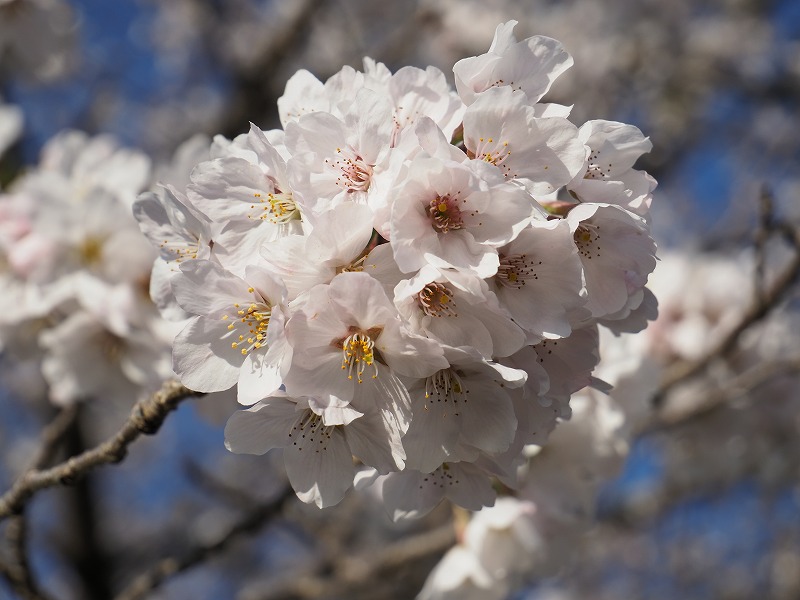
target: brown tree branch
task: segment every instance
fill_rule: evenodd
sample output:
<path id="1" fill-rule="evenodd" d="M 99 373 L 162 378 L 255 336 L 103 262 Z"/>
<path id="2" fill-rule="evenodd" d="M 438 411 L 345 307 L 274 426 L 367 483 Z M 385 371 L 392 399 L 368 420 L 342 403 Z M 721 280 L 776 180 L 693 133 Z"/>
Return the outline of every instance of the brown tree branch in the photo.
<path id="1" fill-rule="evenodd" d="M 213 543 L 198 546 L 191 549 L 181 557 L 169 557 L 161 560 L 148 570 L 137 577 L 117 596 L 115 600 L 138 600 L 146 597 L 168 579 L 173 576 L 196 566 L 226 551 L 230 544 L 244 534 L 250 534 L 255 532 L 277 515 L 282 513 L 283 505 L 295 494 L 289 486 L 273 500 L 252 510 Z"/>
<path id="2" fill-rule="evenodd" d="M 13 518 L 8 522 L 6 530 L 6 537 L 11 547 L 13 556 L 11 564 L 0 563 L 0 573 L 7 581 L 14 592 L 23 600 L 49 600 L 47 596 L 39 589 L 32 577 L 27 558 L 26 546 L 27 532 L 27 521 L 22 514 Z"/>
<path id="3" fill-rule="evenodd" d="M 735 348 L 740 337 L 744 332 L 767 316 L 781 302 L 800 276 L 800 233 L 794 228 L 784 223 L 777 223 L 770 228 L 772 232 L 781 234 L 789 243 L 794 251 L 794 257 L 778 276 L 770 289 L 764 292 L 763 296 L 754 302 L 738 323 L 721 341 L 702 357 L 697 360 L 676 363 L 668 370 L 659 388 L 652 398 L 652 403 L 655 408 L 660 408 L 669 392 L 678 385 L 703 373 L 715 360 L 725 357 Z"/>
<path id="4" fill-rule="evenodd" d="M 774 203 L 770 189 L 765 185 L 762 189 L 758 199 L 758 212 L 759 220 L 754 239 L 755 258 L 756 262 L 754 274 L 754 301 L 763 305 L 766 301 L 765 295 L 766 263 L 766 246 L 770 236 L 774 220 Z"/>
<path id="5" fill-rule="evenodd" d="M 46 467 L 53 459 L 54 455 L 65 435 L 77 418 L 78 410 L 78 406 L 74 404 L 62 409 L 42 431 L 39 436 L 41 443 L 38 453 L 31 465 L 28 469 L 40 469 Z"/>
<path id="6" fill-rule="evenodd" d="M 264 116 L 264 107 L 275 106 L 276 99 L 282 93 L 285 82 L 278 83 L 270 74 L 276 73 L 281 65 L 296 52 L 298 45 L 308 38 L 313 27 L 316 16 L 329 5 L 329 0 L 298 0 L 292 15 L 272 37 L 271 42 L 257 59 L 247 66 L 228 64 L 220 57 L 213 36 L 208 37 L 211 42 L 208 47 L 210 54 L 226 67 L 233 80 L 233 96 L 229 100 L 224 123 L 220 125 L 220 133 L 231 140 L 240 133 L 247 132 L 249 122 L 259 123 Z"/>
<path id="7" fill-rule="evenodd" d="M 59 485 L 69 485 L 78 478 L 100 465 L 120 462 L 126 455 L 128 446 L 143 434 L 153 434 L 157 432 L 166 417 L 182 400 L 198 394 L 174 381 L 169 381 L 164 384 L 160 390 L 151 396 L 136 403 L 128 419 L 116 434 L 101 444 L 49 469 L 31 469 L 22 474 L 0 499 L 0 521 L 20 512 L 28 500 L 39 490 Z"/>
<path id="8" fill-rule="evenodd" d="M 9 544 L 11 555 L 11 563 L 3 573 L 16 593 L 23 598 L 45 598 L 32 577 L 27 555 L 28 523 L 23 511 L 9 520 L 6 529 L 6 539 Z M 61 410 L 56 416 L 42 431 L 40 435 L 41 442 L 39 450 L 28 469 L 41 469 L 51 462 L 58 447 L 68 430 L 75 421 L 77 413 L 77 405 L 72 405 Z"/>
<path id="9" fill-rule="evenodd" d="M 637 436 L 668 430 L 707 415 L 711 414 L 732 402 L 747 395 L 761 386 L 778 377 L 800 373 L 800 356 L 784 360 L 759 363 L 732 379 L 722 388 L 711 391 L 705 396 L 702 402 L 683 411 L 659 415 L 651 422 L 637 432 Z"/>
<path id="10" fill-rule="evenodd" d="M 261 594 L 257 593 L 247 596 L 267 600 L 285 600 L 299 598 L 351 598 L 356 590 L 369 585 L 373 582 L 384 579 L 402 567 L 430 557 L 442 554 L 457 541 L 453 523 L 448 523 L 435 529 L 404 538 L 379 551 L 372 550 L 360 553 L 354 556 L 339 556 L 316 567 L 318 571 L 329 571 L 333 574 L 327 577 L 311 575 L 292 577 L 291 581 L 277 589 L 264 590 Z"/>

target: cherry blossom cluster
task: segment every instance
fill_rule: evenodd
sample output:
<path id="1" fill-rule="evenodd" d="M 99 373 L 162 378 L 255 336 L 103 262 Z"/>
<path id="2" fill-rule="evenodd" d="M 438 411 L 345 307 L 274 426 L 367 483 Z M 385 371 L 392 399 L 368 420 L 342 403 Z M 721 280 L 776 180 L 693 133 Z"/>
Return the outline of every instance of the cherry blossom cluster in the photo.
<path id="1" fill-rule="evenodd" d="M 630 403 L 618 399 L 616 385 L 626 377 L 637 374 L 645 356 L 642 352 L 626 352 L 628 338 L 603 335 L 600 340 L 604 358 L 599 370 L 602 377 L 616 386 L 609 396 L 589 387 L 575 394 L 571 401 L 573 415 L 569 422 L 563 423 L 551 434 L 544 452 L 537 446 L 528 446 L 523 450 L 527 460 L 520 472 L 520 482 L 513 495 L 502 496 L 491 506 L 474 513 L 464 527 L 457 544 L 450 549 L 430 574 L 418 600 L 443 600 L 464 598 L 498 600 L 508 597 L 526 582 L 551 577 L 565 567 L 594 519 L 598 492 L 601 486 L 617 474 L 627 454 L 629 439 L 638 419 L 636 414 L 647 410 L 645 403 L 646 395 L 639 395 Z M 613 354 L 610 362 L 606 350 Z"/>
<path id="2" fill-rule="evenodd" d="M 260 454 L 281 447 L 289 480 L 300 498 L 323 507 L 338 503 L 351 486 L 377 482 L 393 518 L 422 516 L 444 497 L 473 510 L 494 502 L 493 479 L 514 486 L 520 453 L 527 444 L 543 444 L 558 419 L 570 417 L 569 395 L 588 384 L 603 385 L 590 375 L 598 360 L 598 324 L 617 332 L 641 330 L 655 314 L 655 299 L 644 286 L 655 265 L 655 248 L 647 221 L 654 179 L 632 166 L 652 145 L 635 126 L 595 120 L 578 128 L 568 120 L 569 107 L 539 101 L 573 61 L 557 40 L 539 36 L 516 41 L 513 21 L 499 25 L 488 53 L 456 62 L 454 91 L 438 69 L 405 67 L 393 74 L 383 65 L 365 58 L 363 72 L 346 67 L 323 83 L 304 70 L 293 75 L 278 103 L 283 130 L 263 131 L 255 126 L 232 141 L 216 138 L 208 159 L 195 167 L 185 188 L 167 185 L 139 197 L 133 209 L 143 231 L 160 252 L 152 272 L 151 294 L 165 316 L 188 321 L 174 343 L 172 367 L 187 387 L 207 393 L 236 388 L 239 402 L 251 408 L 234 413 L 226 426 L 226 444 L 232 452 Z"/>
<path id="3" fill-rule="evenodd" d="M 15 180 L 0 197 L 0 341 L 4 384 L 27 396 L 47 392 L 51 400 L 59 405 L 92 398 L 129 402 L 157 388 L 172 375 L 169 351 L 176 326 L 162 319 L 149 297 L 148 286 L 155 251 L 141 234 L 131 211 L 132 204 L 150 182 L 150 160 L 137 151 L 122 149 L 108 136 L 91 138 L 80 132 L 65 132 L 52 139 L 44 148 L 40 164 Z"/>
<path id="4" fill-rule="evenodd" d="M 653 426 L 651 401 L 671 364 L 701 358 L 742 321 L 754 294 L 752 273 L 757 259 L 751 248 L 733 255 L 662 250 L 660 266 L 648 283 L 660 300 L 659 318 L 640 336 L 614 336 L 606 330 L 599 336 L 603 360 L 594 373 L 615 387 L 607 396 L 591 388 L 576 393 L 571 400 L 573 417 L 553 432 L 544 451 L 533 445 L 524 449 L 527 460 L 514 495 L 499 498 L 493 506 L 474 513 L 459 536 L 459 543 L 449 550 L 428 578 L 418 600 L 476 599 L 489 600 L 506 598 L 526 583 L 551 577 L 570 563 L 595 516 L 599 488 L 617 474 L 634 434 Z M 687 429 L 681 437 L 680 452 L 662 450 L 665 475 L 654 487 L 644 487 L 626 501 L 630 511 L 652 511 L 666 489 L 697 489 L 714 477 L 730 481 L 732 471 L 739 477 L 739 466 L 732 466 L 730 455 L 708 450 L 728 443 L 733 432 L 758 441 L 738 449 L 736 464 L 766 459 L 763 440 L 774 434 L 763 432 L 765 411 L 776 411 L 766 422 L 786 422 L 784 409 L 775 398 L 791 398 L 798 377 L 788 377 L 749 389 L 729 369 L 759 369 L 796 354 L 800 321 L 793 310 L 774 314 L 741 341 L 733 363 L 694 381 L 689 381 L 669 396 L 672 423 L 702 406 L 702 401 L 728 388 L 743 403 L 734 410 L 709 411 L 707 405 L 698 412 L 715 420 L 712 427 L 705 421 Z M 698 466 L 697 455 L 708 454 Z"/>

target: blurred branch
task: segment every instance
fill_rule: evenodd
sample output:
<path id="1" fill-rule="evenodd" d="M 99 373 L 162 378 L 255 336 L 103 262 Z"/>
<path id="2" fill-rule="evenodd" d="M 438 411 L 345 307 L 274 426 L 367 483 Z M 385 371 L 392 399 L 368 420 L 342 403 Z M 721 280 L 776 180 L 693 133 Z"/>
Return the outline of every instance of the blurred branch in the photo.
<path id="1" fill-rule="evenodd" d="M 9 520 L 6 529 L 6 539 L 9 545 L 11 554 L 11 563 L 3 573 L 9 581 L 16 593 L 23 598 L 44 598 L 32 577 L 27 555 L 28 523 L 23 511 Z M 28 469 L 41 469 L 51 462 L 59 444 L 63 439 L 66 433 L 74 423 L 78 412 L 75 404 L 61 410 L 56 416 L 42 431 L 40 435 L 41 442 L 39 450 Z"/>
<path id="2" fill-rule="evenodd" d="M 766 294 L 765 280 L 766 270 L 766 245 L 770 236 L 770 232 L 774 219 L 774 206 L 772 194 L 768 187 L 764 185 L 758 199 L 759 216 L 759 220 L 754 239 L 755 253 L 754 292 L 754 299 L 757 304 L 762 305 L 766 303 L 765 293 Z"/>
<path id="3" fill-rule="evenodd" d="M 215 541 L 209 544 L 199 545 L 189 550 L 181 557 L 169 557 L 161 560 L 148 570 L 134 579 L 116 598 L 116 600 L 136 600 L 147 597 L 163 583 L 171 577 L 196 566 L 226 551 L 231 544 L 242 535 L 255 533 L 275 516 L 281 513 L 284 503 L 295 494 L 291 487 L 287 486 L 281 494 L 270 502 L 252 510 Z"/>
<path id="4" fill-rule="evenodd" d="M 263 117 L 264 107 L 275 106 L 275 101 L 282 91 L 284 82 L 279 85 L 269 74 L 277 72 L 280 65 L 295 52 L 296 48 L 306 40 L 313 26 L 315 15 L 324 9 L 329 0 L 299 0 L 292 16 L 272 37 L 270 44 L 252 64 L 232 70 L 235 65 L 226 65 L 232 71 L 234 95 L 230 102 L 225 121 L 220 127 L 222 135 L 231 139 L 248 130 L 248 122 L 255 122 Z M 208 49 L 222 65 L 226 62 L 219 57 L 215 44 L 211 42 Z"/>
<path id="5" fill-rule="evenodd" d="M 251 494 L 245 492 L 239 488 L 223 481 L 208 471 L 191 459 L 184 460 L 183 466 L 189 480 L 206 494 L 217 498 L 225 504 L 243 509 L 250 509 L 259 503 Z"/>
<path id="6" fill-rule="evenodd" d="M 296 598 L 351 598 L 355 589 L 374 584 L 374 582 L 385 579 L 400 568 L 417 561 L 442 554 L 456 542 L 455 530 L 452 523 L 448 523 L 435 529 L 404 538 L 379 551 L 371 549 L 354 556 L 341 555 L 317 565 L 315 571 L 333 573 L 328 577 L 311 575 L 303 576 L 293 576 L 287 585 L 248 596 L 256 597 L 260 600 L 286 600 Z"/>
<path id="7" fill-rule="evenodd" d="M 689 421 L 711 414 L 732 402 L 747 395 L 763 385 L 780 376 L 793 375 L 800 373 L 800 356 L 787 360 L 758 363 L 743 373 L 731 379 L 725 387 L 709 392 L 701 403 L 694 405 L 683 411 L 667 415 L 659 415 L 656 420 L 637 433 L 637 435 L 644 435 L 658 431 L 663 431 L 683 424 Z"/>
<path id="8" fill-rule="evenodd" d="M 100 465 L 119 462 L 124 459 L 129 445 L 143 434 L 153 434 L 158 431 L 167 415 L 184 399 L 198 394 L 174 381 L 169 381 L 164 384 L 160 390 L 151 396 L 136 403 L 128 419 L 116 434 L 101 444 L 49 469 L 31 468 L 18 478 L 9 491 L 0 498 L 0 521 L 19 512 L 30 498 L 40 489 L 61 485 L 70 485 L 78 478 Z"/>
<path id="9" fill-rule="evenodd" d="M 27 558 L 26 546 L 27 534 L 27 521 L 22 514 L 10 520 L 6 529 L 6 537 L 11 547 L 13 556 L 11 564 L 0 563 L 0 573 L 8 582 L 14 592 L 23 600 L 48 600 L 48 596 L 41 592 L 32 577 Z"/>
<path id="10" fill-rule="evenodd" d="M 766 317 L 783 299 L 800 275 L 800 233 L 788 224 L 780 222 L 769 223 L 769 233 L 780 234 L 792 247 L 794 255 L 789 263 L 778 276 L 770 289 L 764 291 L 743 316 L 739 323 L 714 347 L 697 361 L 686 361 L 677 363 L 668 370 L 659 388 L 652 398 L 652 403 L 655 408 L 660 408 L 664 403 L 666 397 L 673 388 L 703 373 L 715 360 L 727 356 L 735 347 L 740 337 L 746 330 Z"/>
<path id="11" fill-rule="evenodd" d="M 52 461 L 60 443 L 63 439 L 68 430 L 73 426 L 78 414 L 78 406 L 74 404 L 62 409 L 42 431 L 39 436 L 41 443 L 38 453 L 29 469 L 41 469 L 45 467 Z"/>
<path id="12" fill-rule="evenodd" d="M 62 508 L 67 521 L 63 527 L 71 532 L 64 554 L 82 584 L 86 600 L 107 600 L 111 595 L 112 586 L 111 575 L 114 570 L 114 565 L 104 547 L 98 529 L 98 506 L 100 502 L 91 476 L 79 478 L 64 497 Z M 87 421 L 86 403 L 81 401 L 78 405 L 78 415 L 65 436 L 65 444 L 68 456 L 76 456 L 87 450 L 86 430 L 92 420 Z"/>

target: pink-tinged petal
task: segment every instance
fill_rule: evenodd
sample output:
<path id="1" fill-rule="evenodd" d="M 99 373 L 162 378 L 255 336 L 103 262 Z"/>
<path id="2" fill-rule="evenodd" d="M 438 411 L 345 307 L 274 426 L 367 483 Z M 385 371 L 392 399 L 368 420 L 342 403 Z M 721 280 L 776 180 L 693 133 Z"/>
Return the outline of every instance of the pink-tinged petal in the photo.
<path id="1" fill-rule="evenodd" d="M 229 418 L 225 428 L 225 446 L 229 451 L 239 454 L 252 454 L 261 455 L 274 448 L 281 448 L 291 443 L 289 434 L 302 416 L 302 412 L 297 411 L 296 405 L 293 401 L 280 397 L 268 399 L 249 409 L 237 411 Z"/>
<path id="2" fill-rule="evenodd" d="M 463 409 L 462 441 L 470 445 L 489 453 L 498 453 L 507 449 L 513 440 L 517 425 L 517 421 L 510 398 L 503 388 L 497 383 L 488 379 L 478 379 L 474 377 L 464 381 L 469 391 L 467 404 Z"/>
<path id="3" fill-rule="evenodd" d="M 492 485 L 492 480 L 481 470 L 472 463 L 464 462 L 446 463 L 441 469 L 440 481 L 447 484 L 447 498 L 456 504 L 466 509 L 476 511 L 486 506 L 492 506 L 496 498 L 496 493 Z"/>
<path id="4" fill-rule="evenodd" d="M 571 331 L 571 314 L 586 303 L 581 293 L 583 286 L 581 265 L 568 223 L 559 220 L 524 230 L 515 241 L 500 250 L 501 266 L 492 282 L 500 303 L 517 323 L 534 336 L 551 338 L 568 336 Z"/>
<path id="5" fill-rule="evenodd" d="M 585 203 L 579 205 L 569 212 L 567 219 L 574 232 L 574 238 L 584 270 L 585 280 L 588 296 L 586 307 L 595 318 L 616 313 L 626 307 L 632 294 L 642 288 L 656 264 L 655 254 L 656 248 L 655 242 L 649 234 L 646 221 L 618 206 Z"/>
<path id="6" fill-rule="evenodd" d="M 657 320 L 658 314 L 658 301 L 654 294 L 647 288 L 642 288 L 642 302 L 635 308 L 631 310 L 624 315 L 611 315 L 599 321 L 603 325 L 609 329 L 616 335 L 623 333 L 637 333 L 643 330 L 648 326 L 648 322 Z"/>
<path id="7" fill-rule="evenodd" d="M 460 122 L 460 116 L 463 111 L 463 105 L 458 97 L 450 88 L 443 73 L 434 67 L 429 67 L 425 70 L 410 66 L 399 69 L 391 78 L 388 85 L 388 90 L 394 102 L 394 112 L 393 119 L 397 131 L 412 127 L 424 118 L 430 118 L 436 127 L 440 131 L 449 139 Z"/>
<path id="8" fill-rule="evenodd" d="M 343 320 L 355 323 L 364 330 L 376 327 L 381 327 L 398 319 L 398 314 L 394 306 L 384 292 L 383 287 L 379 282 L 364 272 L 345 272 L 336 276 L 331 282 L 329 290 L 329 296 L 332 303 L 336 305 Z"/>
<path id="9" fill-rule="evenodd" d="M 231 221 L 240 221 L 257 223 L 262 220 L 277 220 L 280 216 L 269 201 L 270 195 L 279 191 L 284 192 L 288 190 L 276 190 L 274 178 L 270 178 L 258 165 L 237 157 L 226 157 L 201 163 L 192 171 L 191 178 L 192 182 L 187 189 L 187 193 L 193 205 L 217 223 L 227 223 Z"/>
<path id="10" fill-rule="evenodd" d="M 209 392 L 222 391 L 230 388 L 237 382 L 243 358 L 240 352 L 232 348 L 226 321 L 207 319 L 198 317 L 188 323 L 175 339 L 173 353 L 173 369 L 186 387 L 199 392 Z"/>
<path id="11" fill-rule="evenodd" d="M 348 489 L 352 486 L 355 470 L 352 459 L 352 455 L 340 427 L 321 428 L 316 434 L 305 433 L 306 437 L 296 438 L 284 451 L 284 460 L 289 480 L 298 497 L 303 501 L 309 503 L 313 502 L 320 508 L 334 505 L 341 501 Z"/>
<path id="12" fill-rule="evenodd" d="M 172 288 L 179 305 L 186 311 L 196 315 L 209 316 L 225 310 L 232 310 L 235 303 L 246 302 L 252 295 L 246 282 L 227 271 L 218 264 L 205 260 L 188 261 L 181 265 L 181 272 L 176 274 L 172 280 Z"/>
<path id="13" fill-rule="evenodd" d="M 359 458 L 364 464 L 375 468 L 379 473 L 384 474 L 402 469 L 404 465 L 405 453 L 401 439 L 400 431 L 396 428 L 392 429 L 386 427 L 385 422 L 376 411 L 372 410 L 361 418 L 353 421 L 344 429 L 344 434 L 353 455 Z"/>
<path id="14" fill-rule="evenodd" d="M 381 150 L 388 149 L 394 124 L 392 120 L 393 111 L 388 96 L 365 88 L 358 91 L 351 107 L 345 117 L 345 124 L 347 129 L 356 133 L 353 145 L 368 164 L 377 164 Z"/>
<path id="15" fill-rule="evenodd" d="M 390 517 L 395 521 L 410 518 L 419 518 L 430 512 L 444 497 L 443 488 L 435 484 L 436 477 L 432 474 L 427 474 L 407 469 L 401 472 L 389 474 L 383 483 L 382 493 L 385 506 Z"/>
<path id="16" fill-rule="evenodd" d="M 453 68 L 458 93 L 466 104 L 471 104 L 480 93 L 494 86 L 505 86 L 524 91 L 530 103 L 535 103 L 547 92 L 555 79 L 573 64 L 573 59 L 557 40 L 537 35 L 517 43 L 512 31 L 516 21 L 510 21 L 498 26 L 493 43 L 488 53 L 458 61 Z"/>
<path id="17" fill-rule="evenodd" d="M 322 215 L 314 230 L 309 237 L 309 243 L 320 248 L 318 255 L 332 267 L 344 267 L 348 266 L 357 259 L 369 244 L 372 234 L 372 212 L 366 205 L 351 203 L 347 203 L 333 208 Z"/>
<path id="18" fill-rule="evenodd" d="M 309 247 L 309 237 L 302 235 L 291 235 L 262 246 L 261 253 L 264 260 L 268 263 L 270 271 L 280 278 L 288 290 L 288 299 L 293 300 L 303 293 L 320 284 L 328 284 L 335 274 L 335 269 L 324 265 L 326 256 Z"/>
<path id="19" fill-rule="evenodd" d="M 348 425 L 355 420 L 363 416 L 363 413 L 352 407 L 350 403 L 329 395 L 320 395 L 307 398 L 310 409 L 316 414 L 322 416 L 325 425 Z"/>
<path id="20" fill-rule="evenodd" d="M 244 405 L 250 405 L 278 391 L 283 381 L 282 376 L 281 361 L 271 361 L 267 351 L 254 350 L 250 352 L 245 359 L 241 367 L 238 382 L 238 401 Z"/>
<path id="21" fill-rule="evenodd" d="M 325 347 L 311 347 L 294 354 L 291 366 L 284 379 L 287 392 L 294 396 L 314 396 L 322 394 L 329 394 L 346 401 L 350 401 L 353 397 L 355 381 L 348 378 L 348 373 L 346 369 L 342 369 L 342 351 Z"/>
<path id="22" fill-rule="evenodd" d="M 559 117 L 537 118 L 535 109 L 530 104 L 523 93 L 504 86 L 484 91 L 466 113 L 464 119 L 464 142 L 470 155 L 492 166 L 508 180 L 516 180 L 534 195 L 545 195 L 568 183 L 585 168 L 586 149 L 578 136 L 578 129 L 568 120 Z"/>
<path id="23" fill-rule="evenodd" d="M 313 75 L 308 70 L 300 69 L 287 81 L 284 93 L 277 101 L 278 109 L 282 126 L 286 128 L 291 121 L 297 120 L 300 116 L 314 112 L 330 110 L 330 102 L 325 91 L 325 86 Z"/>
<path id="24" fill-rule="evenodd" d="M 427 473 L 432 472 L 450 457 L 455 451 L 462 424 L 464 407 L 463 400 L 457 404 L 450 398 L 435 393 L 426 398 L 425 388 L 416 390 L 413 394 L 413 405 L 414 417 L 408 432 L 402 439 L 407 450 L 407 468 Z"/>
<path id="25" fill-rule="evenodd" d="M 439 317 L 426 317 L 425 327 L 428 335 L 447 345 L 454 346 L 468 346 L 474 348 L 483 355 L 488 358 L 492 356 L 493 352 L 492 336 L 482 322 L 474 316 L 468 313 L 466 307 L 462 308 L 456 301 L 455 306 L 459 312 L 457 317 L 450 317 L 446 315 Z"/>
<path id="26" fill-rule="evenodd" d="M 169 188 L 160 188 L 155 192 L 148 192 L 141 194 L 133 206 L 133 213 L 139 224 L 141 231 L 160 252 L 163 259 L 171 262 L 177 259 L 205 258 L 210 252 L 206 241 L 201 244 L 200 239 L 206 232 L 206 223 L 201 223 L 200 218 L 178 198 L 186 198 L 176 190 Z"/>
<path id="27" fill-rule="evenodd" d="M 561 408 L 561 418 L 569 418 L 571 411 L 568 404 L 571 395 L 589 384 L 591 373 L 599 361 L 598 340 L 598 328 L 594 326 L 575 330 L 568 338 L 557 340 L 545 340 L 534 347 L 539 359 L 539 364 L 546 370 L 549 377 L 550 386 L 543 398 L 543 405 L 550 401 Z"/>
<path id="28" fill-rule="evenodd" d="M 411 402 L 407 388 L 391 370 L 380 366 L 378 378 L 365 380 L 364 384 L 356 386 L 353 402 L 356 407 L 363 407 L 364 413 L 371 413 L 371 408 L 376 408 L 380 413 L 384 423 L 384 428 L 389 431 L 399 430 L 402 435 L 408 430 L 410 421 L 412 417 Z"/>
<path id="29" fill-rule="evenodd" d="M 272 306 L 277 306 L 284 303 L 286 299 L 286 290 L 282 282 L 266 269 L 261 267 L 250 264 L 246 267 L 245 272 L 246 281 L 266 302 Z"/>
<path id="30" fill-rule="evenodd" d="M 417 378 L 421 378 L 429 376 L 441 369 L 447 368 L 449 365 L 443 354 L 440 344 L 434 340 L 406 332 L 396 326 L 386 327 L 375 342 L 377 348 L 389 367 L 401 375 Z"/>
<path id="31" fill-rule="evenodd" d="M 405 276 L 399 269 L 393 258 L 392 244 L 382 244 L 375 247 L 369 254 L 363 264 L 363 271 L 380 282 L 383 286 L 387 297 L 392 298 L 394 288 Z"/>

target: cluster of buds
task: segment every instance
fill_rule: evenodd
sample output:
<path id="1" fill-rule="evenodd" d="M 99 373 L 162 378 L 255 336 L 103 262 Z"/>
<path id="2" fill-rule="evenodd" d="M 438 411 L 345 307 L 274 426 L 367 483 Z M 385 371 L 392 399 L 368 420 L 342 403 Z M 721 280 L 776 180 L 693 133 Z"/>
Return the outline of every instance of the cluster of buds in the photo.
<path id="1" fill-rule="evenodd" d="M 338 503 L 350 487 L 377 481 L 390 514 L 395 518 L 422 516 L 445 497 L 472 510 L 494 502 L 494 478 L 512 486 L 523 447 L 544 442 L 558 420 L 570 417 L 569 395 L 589 384 L 600 385 L 590 376 L 598 360 L 598 324 L 619 332 L 639 331 L 655 313 L 655 300 L 644 285 L 655 266 L 655 245 L 649 233 L 648 212 L 655 180 L 632 165 L 651 145 L 635 126 L 595 120 L 578 128 L 568 120 L 570 107 L 539 102 L 572 59 L 556 40 L 538 36 L 517 42 L 512 21 L 499 26 L 488 53 L 456 62 L 454 91 L 438 69 L 405 67 L 393 74 L 383 65 L 365 58 L 363 73 L 346 67 L 323 83 L 304 70 L 294 74 L 277 104 L 284 129 L 264 131 L 255 126 L 232 141 L 216 138 L 208 160 L 196 165 L 185 188 L 165 186 L 139 197 L 133 209 L 142 229 L 160 253 L 152 272 L 151 294 L 165 316 L 189 320 L 173 344 L 173 368 L 186 386 L 205 393 L 237 388 L 238 401 L 251 407 L 233 414 L 226 427 L 226 444 L 232 452 L 260 454 L 282 447 L 288 477 L 299 498 L 322 507 Z"/>

